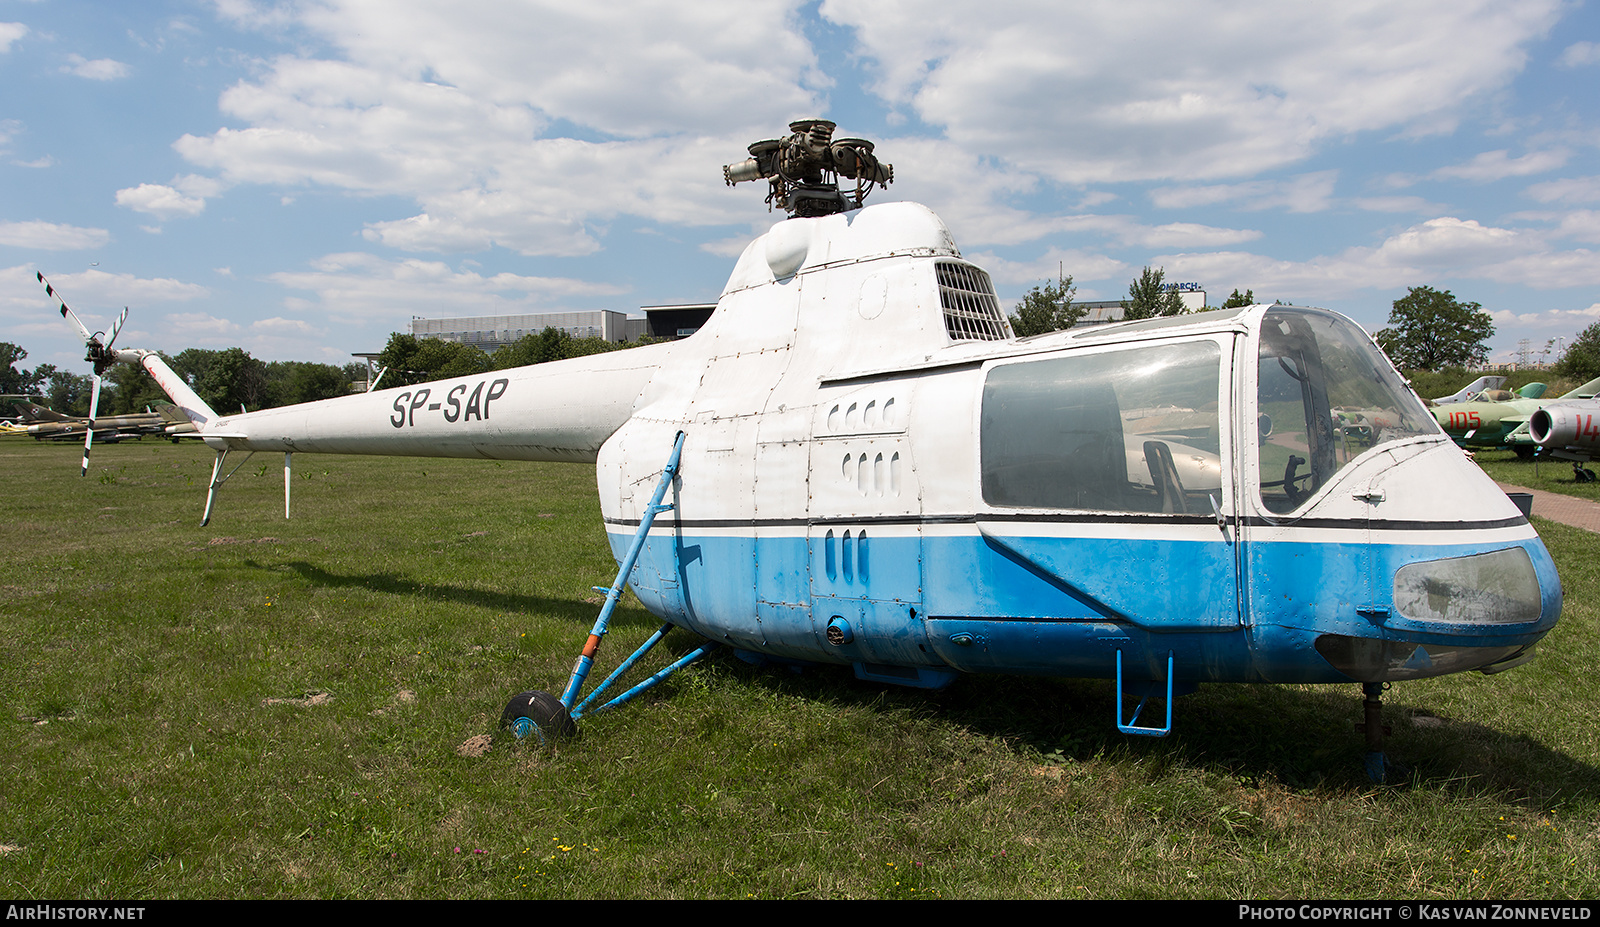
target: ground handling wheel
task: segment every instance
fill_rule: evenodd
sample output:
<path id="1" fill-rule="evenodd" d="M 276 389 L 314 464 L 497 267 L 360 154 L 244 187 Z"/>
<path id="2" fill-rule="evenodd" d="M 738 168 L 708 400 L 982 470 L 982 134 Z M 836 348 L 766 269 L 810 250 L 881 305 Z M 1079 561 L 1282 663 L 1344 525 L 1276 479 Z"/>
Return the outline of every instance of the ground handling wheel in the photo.
<path id="1" fill-rule="evenodd" d="M 520 693 L 511 699 L 502 714 L 501 725 L 509 729 L 519 741 L 535 737 L 540 745 L 553 740 L 569 738 L 577 733 L 577 727 L 566 708 L 556 696 L 544 691 L 531 690 Z"/>

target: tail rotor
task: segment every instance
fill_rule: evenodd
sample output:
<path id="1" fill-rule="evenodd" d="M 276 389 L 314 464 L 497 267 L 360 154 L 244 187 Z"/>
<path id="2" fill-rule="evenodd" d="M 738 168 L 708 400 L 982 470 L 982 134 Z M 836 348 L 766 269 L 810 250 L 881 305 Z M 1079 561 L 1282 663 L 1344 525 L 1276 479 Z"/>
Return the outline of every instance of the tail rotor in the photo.
<path id="1" fill-rule="evenodd" d="M 91 452 L 104 371 L 116 363 L 118 359 L 113 346 L 116 338 L 128 315 L 128 307 L 124 308 L 113 325 L 108 339 L 101 341 L 104 332 L 90 332 L 41 273 L 36 271 L 37 280 L 44 286 L 47 293 L 57 301 L 61 316 L 75 326 L 85 341 L 87 352 L 85 359 L 93 365 L 92 389 L 80 476 L 86 476 Z"/>

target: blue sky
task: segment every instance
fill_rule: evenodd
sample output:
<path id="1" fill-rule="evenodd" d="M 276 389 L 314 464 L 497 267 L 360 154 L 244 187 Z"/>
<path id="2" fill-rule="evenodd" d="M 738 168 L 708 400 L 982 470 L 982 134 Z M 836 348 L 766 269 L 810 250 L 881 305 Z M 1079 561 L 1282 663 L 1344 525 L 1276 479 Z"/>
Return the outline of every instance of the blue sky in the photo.
<path id="1" fill-rule="evenodd" d="M 411 319 L 715 300 L 741 247 L 773 222 L 756 184 L 726 189 L 719 169 L 796 118 L 821 116 L 876 142 L 898 180 L 868 201 L 922 201 L 944 216 L 964 254 L 990 270 L 1007 304 L 1064 268 L 1084 299 L 1118 299 L 1146 264 L 1206 287 L 1215 305 L 1236 287 L 1260 298 L 1333 308 L 1376 330 L 1409 285 L 1448 289 L 1494 314 L 1494 357 L 1508 360 L 1524 338 L 1536 354 L 1600 319 L 1600 18 L 1592 4 L 1542 0 L 1349 0 L 1336 4 L 992 0 L 981 5 L 860 0 L 571 4 L 538 0 L 290 0 L 0 1 L 0 340 L 20 344 L 38 362 L 86 373 L 80 351 L 32 275 L 42 270 L 93 328 L 131 306 L 124 347 L 244 347 L 259 358 L 346 362 L 352 352 L 377 350 Z"/>

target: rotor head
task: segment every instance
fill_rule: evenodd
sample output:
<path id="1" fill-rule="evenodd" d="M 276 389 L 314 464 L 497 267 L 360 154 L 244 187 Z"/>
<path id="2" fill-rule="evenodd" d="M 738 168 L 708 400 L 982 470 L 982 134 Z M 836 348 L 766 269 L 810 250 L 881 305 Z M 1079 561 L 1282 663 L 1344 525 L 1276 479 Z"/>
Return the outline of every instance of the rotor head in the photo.
<path id="1" fill-rule="evenodd" d="M 832 139 L 835 123 L 820 118 L 792 121 L 788 138 L 758 141 L 749 146 L 750 159 L 722 167 L 727 185 L 766 178 L 769 182 L 768 206 L 779 205 L 792 217 L 813 217 L 830 215 L 860 208 L 874 184 L 884 189 L 893 179 L 893 166 L 876 159 L 873 142 L 858 138 Z M 839 178 L 855 180 L 855 189 L 848 193 L 840 189 Z"/>

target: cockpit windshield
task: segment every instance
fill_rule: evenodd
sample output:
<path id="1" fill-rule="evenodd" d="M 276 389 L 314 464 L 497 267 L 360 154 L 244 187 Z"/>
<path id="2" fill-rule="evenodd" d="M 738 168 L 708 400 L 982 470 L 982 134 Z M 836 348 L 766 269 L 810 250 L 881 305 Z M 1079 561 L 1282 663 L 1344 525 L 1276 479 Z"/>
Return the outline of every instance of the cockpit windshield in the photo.
<path id="1" fill-rule="evenodd" d="M 1340 469 L 1369 449 L 1385 443 L 1438 433 L 1438 425 L 1366 334 L 1345 318 L 1321 311 L 1283 307 L 1268 312 L 1261 323 L 1258 359 L 1258 420 L 1261 499 L 1268 511 L 1289 513 L 1328 483 Z"/>

